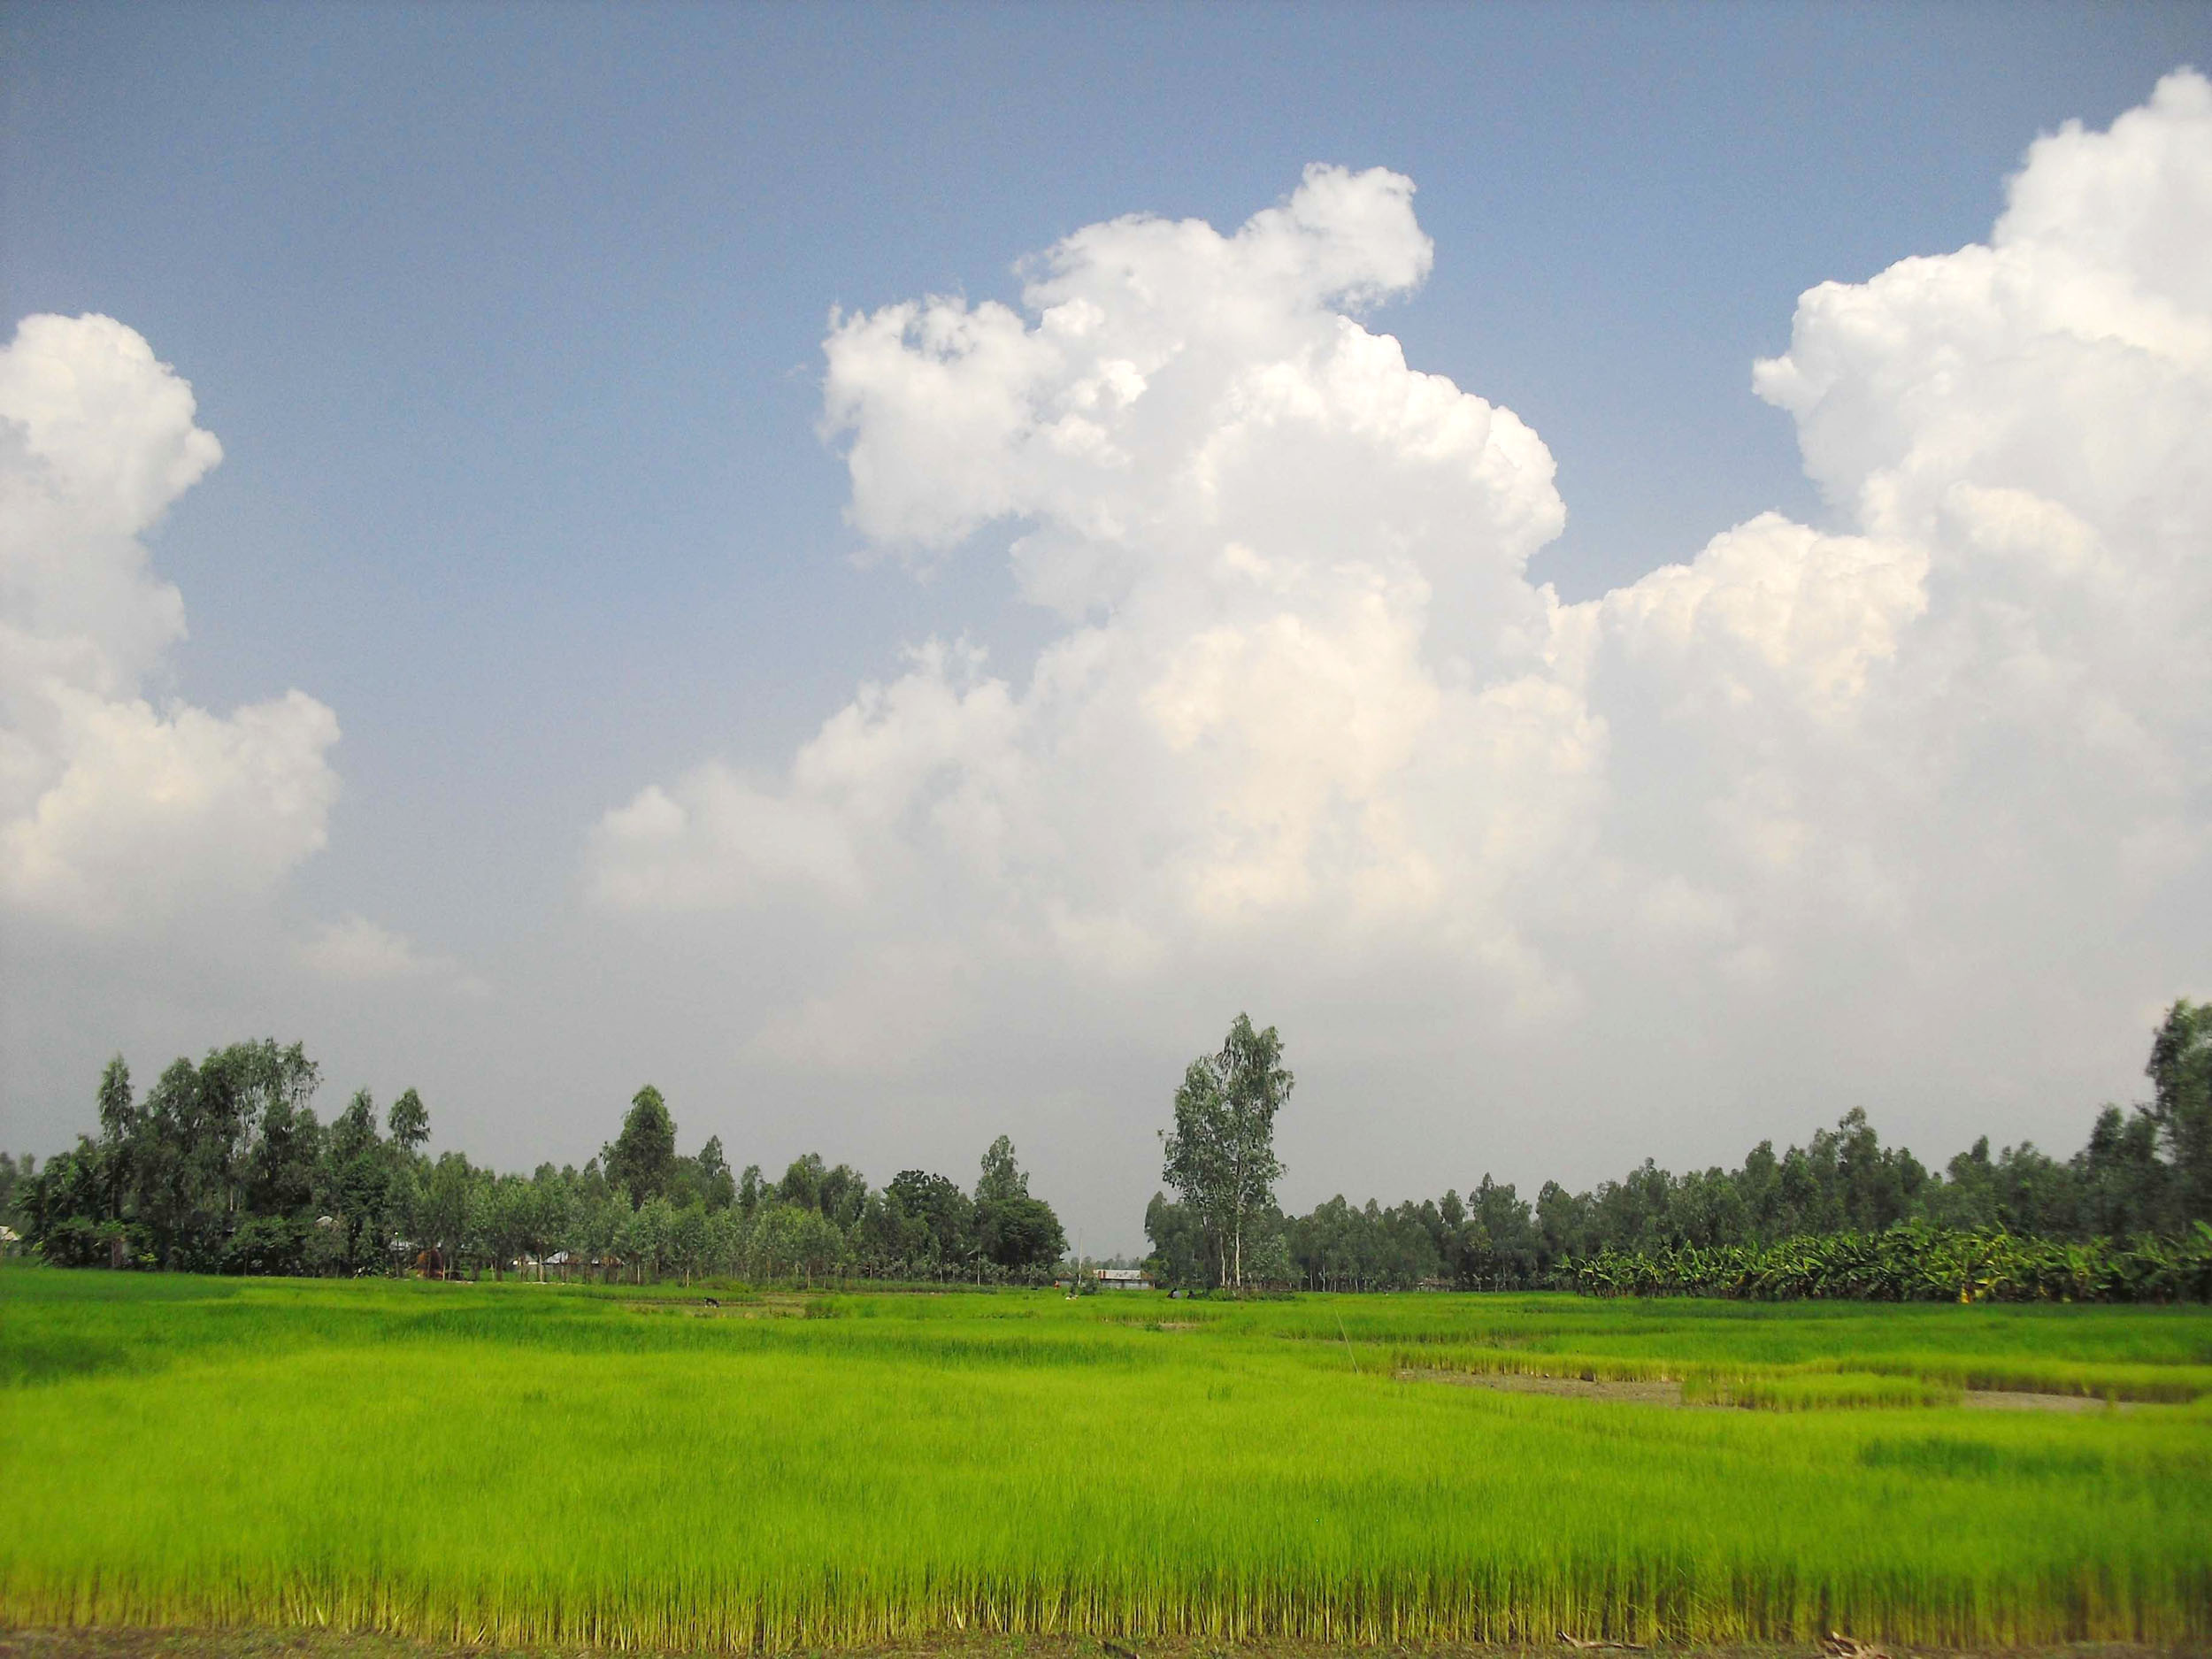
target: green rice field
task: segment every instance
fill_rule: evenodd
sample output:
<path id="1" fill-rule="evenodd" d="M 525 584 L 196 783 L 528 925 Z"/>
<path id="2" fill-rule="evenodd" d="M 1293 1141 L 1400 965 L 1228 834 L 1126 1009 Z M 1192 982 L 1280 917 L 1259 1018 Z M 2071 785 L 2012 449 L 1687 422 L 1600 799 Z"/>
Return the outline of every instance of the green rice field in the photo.
<path id="1" fill-rule="evenodd" d="M 1924 1647 L 2186 1640 L 2212 1633 L 2212 1311 L 2199 1308 L 1720 1303 L 1498 1295 L 1310 1296 L 1239 1304 L 1039 1292 L 802 1295 L 525 1285 L 223 1280 L 0 1268 L 0 1625 L 324 1627 L 510 1645 L 770 1650 L 906 1644 L 987 1633 L 1352 1643 L 1804 1641 L 1830 1631 Z"/>

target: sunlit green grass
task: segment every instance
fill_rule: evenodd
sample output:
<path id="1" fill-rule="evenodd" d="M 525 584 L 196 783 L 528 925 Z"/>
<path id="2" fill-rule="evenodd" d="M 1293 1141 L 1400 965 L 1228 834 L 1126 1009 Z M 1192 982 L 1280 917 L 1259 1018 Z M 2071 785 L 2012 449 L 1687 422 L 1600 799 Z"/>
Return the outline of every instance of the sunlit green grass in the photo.
<path id="1" fill-rule="evenodd" d="M 2212 1359 L 2212 1321 L 2202 1310 L 1601 1303 L 1540 1297 L 1320 1297 L 1242 1305 L 1028 1294 L 811 1298 L 764 1298 L 705 1313 L 697 1299 L 518 1286 L 213 1281 L 0 1271 L 0 1475 L 12 1521 L 0 1530 L 0 1621 L 325 1624 L 450 1639 L 684 1647 L 833 1647 L 979 1630 L 1375 1640 L 1801 1638 L 1831 1630 L 1931 1644 L 2187 1637 L 2212 1630 L 2212 1414 L 2202 1402 L 2059 1414 L 1974 1412 L 1944 1403 L 1979 1368 L 2081 1380 L 2084 1391 L 2193 1399 Z M 1685 1392 L 1787 1410 L 1694 1409 L 1440 1386 L 1405 1372 L 1477 1365 L 1485 1355 L 1528 1369 L 1600 1363 L 1697 1379 Z"/>

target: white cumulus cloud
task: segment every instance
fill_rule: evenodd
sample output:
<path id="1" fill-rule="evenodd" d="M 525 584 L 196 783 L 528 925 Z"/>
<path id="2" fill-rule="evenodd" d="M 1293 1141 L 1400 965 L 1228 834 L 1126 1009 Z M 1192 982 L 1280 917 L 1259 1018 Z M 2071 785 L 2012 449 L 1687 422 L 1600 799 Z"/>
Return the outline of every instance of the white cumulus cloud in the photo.
<path id="1" fill-rule="evenodd" d="M 2174 918 L 2212 908 L 2205 856 L 2212 749 L 2212 87 L 2184 71 L 2102 134 L 2070 127 L 2032 145 L 1989 241 L 1802 296 L 1786 353 L 1755 368 L 1755 391 L 1790 417 L 1834 518 L 1815 526 L 1765 513 L 1603 598 L 1566 605 L 1525 572 L 1565 519 L 1549 451 L 1512 412 L 1409 364 L 1369 309 L 1416 289 L 1432 259 L 1405 178 L 1322 167 L 1235 232 L 1136 216 L 1086 227 L 1029 264 L 1019 307 L 931 297 L 832 319 L 824 433 L 844 448 L 855 527 L 884 550 L 924 564 L 999 524 L 1021 593 L 1064 620 L 1033 660 L 1004 667 L 940 642 L 856 696 L 772 776 L 710 764 L 607 813 L 592 835 L 588 876 L 603 904 L 634 913 L 805 907 L 810 943 L 761 1041 L 855 1029 L 910 994 L 950 1032 L 1010 985 L 1062 985 L 1060 1018 L 1107 1024 L 1128 987 L 1179 985 L 1226 1011 L 1255 985 L 1337 986 L 1407 1010 L 1432 1048 L 1472 1041 L 1493 1013 L 1539 1025 L 1626 995 L 1652 1009 L 1691 1009 L 1740 1075 L 1778 1039 L 1774 1022 L 1970 1025 L 2003 1002 L 2129 1010 L 2185 972 L 2198 938 Z"/>
<path id="2" fill-rule="evenodd" d="M 150 696 L 146 684 L 186 628 L 181 596 L 152 572 L 142 535 L 221 457 L 216 438 L 196 425 L 193 393 L 134 331 L 105 317 L 27 317 L 0 356 L 0 896 L 9 906 L 70 924 L 104 928 L 184 910 L 211 897 L 263 893 L 322 844 L 337 782 L 325 756 L 340 734 L 332 710 L 299 690 L 223 715 Z"/>
<path id="3" fill-rule="evenodd" d="M 1016 688 L 963 647 L 926 646 L 902 678 L 866 688 L 797 756 L 787 780 L 747 782 L 712 766 L 611 813 L 595 835 L 595 886 L 618 905 L 741 902 L 803 886 L 866 913 L 959 885 L 966 903 L 1080 952 L 1087 940 L 1121 957 L 1183 927 L 1335 902 L 1348 890 L 1371 911 L 1425 907 L 1445 879 L 1419 784 L 1439 736 L 1455 750 L 1449 764 L 1525 770 L 1532 794 L 1586 772 L 1594 735 L 1573 709 L 1531 744 L 1532 703 L 1498 668 L 1536 664 L 1548 623 L 1521 565 L 1564 522 L 1548 452 L 1513 415 L 1407 365 L 1394 340 L 1370 333 L 1342 309 L 1409 289 L 1431 261 L 1402 177 L 1313 167 L 1291 199 L 1225 237 L 1206 225 L 1132 218 L 1081 230 L 1038 262 L 1020 313 L 942 298 L 838 319 L 828 342 L 828 429 L 849 441 L 855 523 L 887 547 L 935 549 L 1001 518 L 1028 524 L 1011 551 L 1025 592 L 1071 622 Z M 1497 798 L 1482 817 L 1518 820 L 1543 805 Z"/>

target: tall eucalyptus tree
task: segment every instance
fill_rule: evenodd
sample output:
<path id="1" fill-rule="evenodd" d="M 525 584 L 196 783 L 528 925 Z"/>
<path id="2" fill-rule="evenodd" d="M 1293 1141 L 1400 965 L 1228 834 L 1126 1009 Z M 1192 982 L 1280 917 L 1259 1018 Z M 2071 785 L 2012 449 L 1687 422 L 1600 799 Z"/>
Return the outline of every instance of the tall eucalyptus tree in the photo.
<path id="1" fill-rule="evenodd" d="M 1273 1026 L 1256 1032 L 1248 1015 L 1240 1012 L 1219 1050 L 1191 1061 L 1174 1098 L 1175 1128 L 1164 1133 L 1164 1179 L 1203 1220 L 1217 1263 L 1218 1282 L 1242 1291 L 1247 1238 L 1254 1221 L 1271 1210 L 1283 1167 L 1273 1148 L 1274 1120 L 1294 1084 L 1294 1076 L 1282 1064 L 1283 1042 Z"/>

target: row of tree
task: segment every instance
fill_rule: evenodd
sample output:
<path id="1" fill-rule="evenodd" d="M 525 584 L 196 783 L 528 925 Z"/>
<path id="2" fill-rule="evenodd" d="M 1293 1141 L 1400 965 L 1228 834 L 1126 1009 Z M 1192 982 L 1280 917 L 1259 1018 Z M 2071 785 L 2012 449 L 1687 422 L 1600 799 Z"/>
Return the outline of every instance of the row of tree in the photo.
<path id="1" fill-rule="evenodd" d="M 2154 1034 L 2147 1067 L 2153 1098 L 2130 1110 L 2105 1106 L 2079 1151 L 2061 1160 L 2024 1141 L 1992 1155 L 1986 1137 L 1934 1172 L 1903 1148 L 1886 1147 L 1861 1110 L 1782 1153 L 1763 1141 L 1737 1166 L 1672 1174 L 1648 1158 L 1621 1178 L 1578 1193 L 1547 1181 L 1532 1202 L 1486 1174 L 1471 1191 L 1386 1207 L 1334 1197 L 1302 1216 L 1283 1214 L 1273 1200 L 1281 1168 L 1271 1144 L 1275 1114 L 1292 1086 L 1278 1034 L 1240 1016 L 1220 1051 L 1193 1063 L 1177 1093 L 1163 1171 L 1167 1190 L 1155 1196 L 1145 1217 L 1154 1273 L 1165 1282 L 1195 1286 L 1294 1286 L 1320 1289 L 1590 1287 L 1581 1265 L 1603 1258 L 1686 1261 L 1680 1252 L 1744 1249 L 1913 1225 L 1971 1237 L 2003 1233 L 2078 1245 L 2096 1240 L 2193 1240 L 2196 1222 L 2212 1222 L 2212 1003 L 2174 1002 Z"/>
<path id="2" fill-rule="evenodd" d="M 1995 1231 L 1939 1228 L 1922 1222 L 1901 1223 L 1882 1232 L 1805 1236 L 1764 1244 L 1667 1246 L 1650 1251 L 1605 1250 L 1572 1264 L 1571 1287 L 1590 1295 L 1696 1295 L 1751 1300 L 2179 1302 L 2212 1300 L 2212 1225 L 2196 1220 L 2186 1235 L 2070 1240 Z"/>
<path id="3" fill-rule="evenodd" d="M 1005 1136 L 987 1150 L 972 1194 L 944 1176 L 908 1170 L 877 1189 L 856 1171 L 809 1154 L 770 1182 L 757 1165 L 733 1175 L 717 1139 L 682 1156 L 664 1100 L 649 1085 L 634 1098 L 618 1135 L 581 1169 L 541 1165 L 533 1177 L 495 1175 L 454 1152 L 427 1156 L 428 1111 L 410 1088 L 381 1124 L 365 1090 L 326 1126 L 311 1109 L 320 1071 L 301 1049 L 265 1040 L 173 1063 L 141 1102 L 119 1057 L 97 1088 L 99 1131 L 42 1167 L 0 1156 L 0 1209 L 47 1261 L 242 1272 L 530 1270 L 611 1272 L 1042 1280 L 1066 1250 L 1051 1207 L 1033 1197 Z M 1886 1147 L 1861 1110 L 1778 1155 L 1763 1141 L 1738 1166 L 1673 1175 L 1651 1161 L 1581 1194 L 1548 1181 L 1532 1202 L 1486 1174 L 1468 1195 L 1357 1208 L 1338 1195 L 1304 1216 L 1286 1216 L 1276 1204 L 1275 1121 L 1294 1085 L 1279 1033 L 1240 1014 L 1219 1048 L 1187 1066 L 1163 1140 L 1164 1182 L 1145 1216 L 1156 1276 L 1189 1286 L 1594 1288 L 1610 1272 L 1630 1283 L 1763 1283 L 1782 1245 L 1838 1238 L 2036 1238 L 2057 1246 L 2138 1240 L 2116 1281 L 2152 1283 L 2159 1239 L 2191 1248 L 2212 1214 L 2212 1006 L 2182 1000 L 2167 1010 L 2146 1066 L 2154 1094 L 2131 1110 L 2105 1107 L 2081 1150 L 2062 1162 L 2024 1142 L 1992 1156 L 1985 1139 L 1935 1173 L 1904 1148 Z"/>
<path id="4" fill-rule="evenodd" d="M 806 1154 L 772 1181 L 757 1165 L 733 1174 L 717 1137 L 682 1156 L 664 1098 L 649 1085 L 634 1096 L 618 1136 L 581 1168 L 541 1164 L 532 1176 L 497 1173 L 454 1151 L 428 1156 L 429 1113 L 415 1089 L 405 1090 L 380 1123 L 373 1098 L 364 1089 L 327 1125 L 311 1107 L 321 1073 L 299 1046 L 262 1041 L 211 1051 L 199 1064 L 180 1058 L 139 1101 L 121 1058 L 110 1062 L 97 1090 L 99 1131 L 42 1164 L 0 1155 L 0 1210 L 29 1248 L 50 1263 L 238 1273 L 353 1275 L 378 1272 L 588 1274 L 638 1279 L 724 1273 L 757 1279 L 853 1275 L 882 1279 L 1041 1281 L 1050 1278 L 1067 1245 L 1052 1207 L 1033 1195 L 1007 1137 L 992 1143 L 972 1193 L 946 1176 L 910 1169 L 877 1189 L 852 1167 Z"/>

